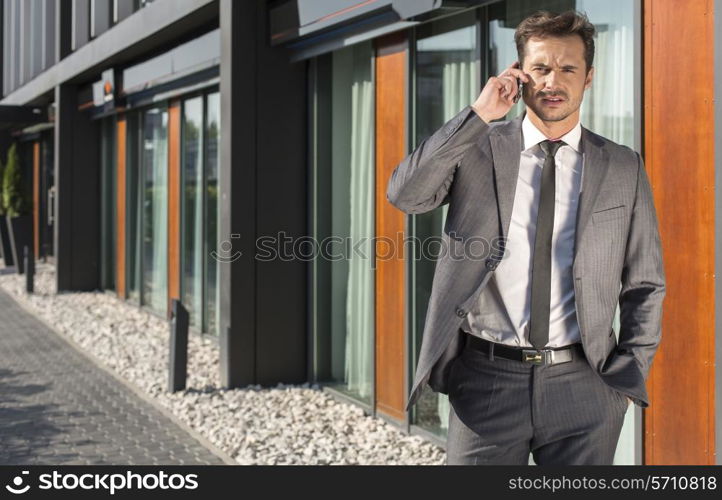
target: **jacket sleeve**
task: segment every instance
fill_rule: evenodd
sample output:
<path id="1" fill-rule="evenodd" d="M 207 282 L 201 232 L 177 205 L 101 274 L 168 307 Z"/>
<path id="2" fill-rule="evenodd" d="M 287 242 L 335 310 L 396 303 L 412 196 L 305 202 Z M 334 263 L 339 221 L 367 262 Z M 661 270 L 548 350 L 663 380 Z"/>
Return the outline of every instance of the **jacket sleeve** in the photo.
<path id="1" fill-rule="evenodd" d="M 459 113 L 424 141 L 394 169 L 388 183 L 386 198 L 391 204 L 408 214 L 418 214 L 427 212 L 449 201 L 448 196 L 456 169 L 468 148 L 490 131 L 491 127 L 478 116 L 471 106 L 467 106 Z"/>
<path id="2" fill-rule="evenodd" d="M 652 192 L 642 159 L 637 152 L 638 172 L 637 190 L 630 224 L 622 273 L 622 287 L 620 291 L 620 322 L 619 343 L 617 349 L 618 354 L 632 354 L 645 381 L 646 381 L 652 361 L 661 340 L 662 307 L 665 294 L 665 273 L 658 225 Z"/>

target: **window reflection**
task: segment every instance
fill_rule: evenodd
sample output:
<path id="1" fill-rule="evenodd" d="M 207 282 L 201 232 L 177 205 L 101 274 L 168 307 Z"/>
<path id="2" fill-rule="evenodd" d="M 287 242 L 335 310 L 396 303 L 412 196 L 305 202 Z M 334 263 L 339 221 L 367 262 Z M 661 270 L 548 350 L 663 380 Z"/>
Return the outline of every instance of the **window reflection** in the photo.
<path id="1" fill-rule="evenodd" d="M 217 248 L 218 206 L 218 183 L 220 104 L 219 93 L 214 93 L 186 99 L 183 104 L 182 133 L 182 223 L 181 282 L 183 301 L 189 312 L 191 325 L 201 331 L 216 335 L 218 321 L 217 270 L 219 263 L 213 256 Z"/>
<path id="2" fill-rule="evenodd" d="M 206 239 L 205 251 L 206 299 L 203 330 L 211 334 L 217 334 L 218 330 L 219 298 L 219 289 L 217 285 L 219 262 L 211 255 L 216 255 L 218 244 L 218 178 L 220 158 L 220 95 L 217 91 L 206 96 L 206 113 L 205 134 L 206 138 L 205 195 L 206 210 L 204 234 Z"/>
<path id="3" fill-rule="evenodd" d="M 142 167 L 143 191 L 142 210 L 143 222 L 142 235 L 143 303 L 160 314 L 165 314 L 167 309 L 167 280 L 168 208 L 167 204 L 168 170 L 167 156 L 168 152 L 167 135 L 168 114 L 165 109 L 151 109 L 144 112 L 143 119 Z"/>
<path id="4" fill-rule="evenodd" d="M 183 134 L 183 159 L 182 172 L 183 181 L 182 232 L 183 236 L 182 249 L 182 288 L 183 302 L 189 313 L 191 326 L 199 327 L 202 321 L 203 301 L 203 269 L 204 259 L 202 231 L 204 214 L 203 205 L 203 98 L 200 96 L 184 101 L 182 126 Z"/>

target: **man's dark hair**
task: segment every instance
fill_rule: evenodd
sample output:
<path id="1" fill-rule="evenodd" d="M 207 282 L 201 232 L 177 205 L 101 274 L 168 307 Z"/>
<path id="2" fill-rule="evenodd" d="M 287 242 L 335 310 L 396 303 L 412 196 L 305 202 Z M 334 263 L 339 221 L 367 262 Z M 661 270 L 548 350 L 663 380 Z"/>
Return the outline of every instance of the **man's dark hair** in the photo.
<path id="1" fill-rule="evenodd" d="M 594 37 L 597 30 L 584 14 L 571 9 L 560 14 L 544 11 L 539 11 L 524 19 L 517 27 L 515 33 L 515 40 L 520 64 L 523 64 L 525 45 L 530 38 L 560 37 L 574 35 L 580 36 L 585 46 L 585 53 L 586 71 L 588 72 L 592 66 L 594 57 Z"/>

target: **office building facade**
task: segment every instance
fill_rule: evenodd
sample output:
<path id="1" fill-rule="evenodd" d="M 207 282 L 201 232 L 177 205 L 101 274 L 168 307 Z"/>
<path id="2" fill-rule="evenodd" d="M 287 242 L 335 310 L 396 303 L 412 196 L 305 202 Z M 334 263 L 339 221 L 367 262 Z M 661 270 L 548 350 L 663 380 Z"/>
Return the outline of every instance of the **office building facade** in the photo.
<path id="1" fill-rule="evenodd" d="M 517 60 L 513 36 L 516 25 L 536 9 L 585 11 L 597 28 L 594 83 L 582 102 L 581 121 L 588 129 L 642 153 L 654 192 L 662 236 L 668 285 L 660 348 L 647 383 L 652 406 L 628 409 L 615 460 L 619 464 L 718 463 L 721 391 L 716 391 L 722 334 L 714 319 L 722 306 L 715 270 L 722 262 L 714 243 L 722 235 L 715 184 L 722 167 L 719 94 L 722 80 L 722 3 L 718 0 L 498 0 L 329 0 L 234 1 L 230 0 L 4 0 L 0 155 L 17 142 L 33 195 L 34 255 L 54 262 L 59 290 L 105 290 L 163 317 L 169 315 L 171 300 L 179 299 L 189 311 L 193 331 L 218 340 L 223 385 L 317 382 L 334 395 L 411 432 L 443 444 L 448 422 L 448 398 L 426 388 L 417 406 L 404 410 L 421 342 L 446 205 L 426 214 L 404 215 L 384 198 L 389 175 L 401 159 L 478 95 L 485 81 Z M 285 236 L 295 258 L 258 258 L 258 241 L 269 238 L 277 250 Z M 506 118 L 513 118 L 524 110 L 519 102 Z M 612 326 L 619 332 L 619 310 Z"/>

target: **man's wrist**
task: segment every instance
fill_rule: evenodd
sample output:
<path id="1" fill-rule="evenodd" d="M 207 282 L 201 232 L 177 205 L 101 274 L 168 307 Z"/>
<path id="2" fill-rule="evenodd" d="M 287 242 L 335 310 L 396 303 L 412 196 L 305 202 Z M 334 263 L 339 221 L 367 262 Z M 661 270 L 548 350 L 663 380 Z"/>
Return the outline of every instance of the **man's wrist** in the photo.
<path id="1" fill-rule="evenodd" d="M 490 123 L 491 119 L 486 116 L 483 112 L 473 105 L 472 104 L 472 108 L 479 118 L 485 122 L 486 124 Z"/>

